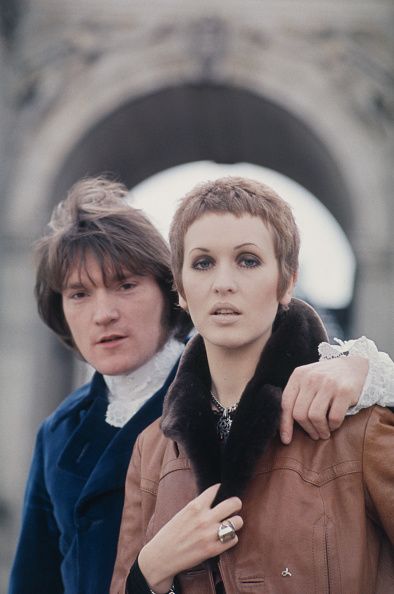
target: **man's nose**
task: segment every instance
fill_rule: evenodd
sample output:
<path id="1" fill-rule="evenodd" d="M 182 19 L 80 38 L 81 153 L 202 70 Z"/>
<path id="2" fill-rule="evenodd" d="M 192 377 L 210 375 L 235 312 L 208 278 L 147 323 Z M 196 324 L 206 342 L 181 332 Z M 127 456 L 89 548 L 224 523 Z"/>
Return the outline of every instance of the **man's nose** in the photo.
<path id="1" fill-rule="evenodd" d="M 97 295 L 94 305 L 94 322 L 99 325 L 105 325 L 119 318 L 119 311 L 114 300 L 109 296 L 105 294 Z"/>

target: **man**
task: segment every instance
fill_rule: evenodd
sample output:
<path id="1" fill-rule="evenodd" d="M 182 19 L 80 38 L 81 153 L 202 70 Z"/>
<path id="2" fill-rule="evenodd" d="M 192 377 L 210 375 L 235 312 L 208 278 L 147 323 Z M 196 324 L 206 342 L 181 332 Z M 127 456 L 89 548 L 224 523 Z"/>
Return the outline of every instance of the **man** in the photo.
<path id="1" fill-rule="evenodd" d="M 43 423 L 39 431 L 26 491 L 21 533 L 10 581 L 10 594 L 102 594 L 108 593 L 112 573 L 124 496 L 124 481 L 133 445 L 139 433 L 161 414 L 163 398 L 173 378 L 190 326 L 177 304 L 177 295 L 173 290 L 168 247 L 162 237 L 141 212 L 134 209 L 124 201 L 128 191 L 122 185 L 102 178 L 82 180 L 73 187 L 65 201 L 54 210 L 48 235 L 38 242 L 36 293 L 39 313 L 46 324 L 70 347 L 96 370 L 91 382 L 72 393 Z M 293 417 L 315 438 L 329 436 L 329 431 L 341 423 L 348 407 L 357 402 L 368 372 L 368 360 L 360 355 L 300 368 L 292 377 L 285 392 L 282 428 L 284 442 L 291 440 Z M 331 384 L 330 390 L 322 397 L 322 384 Z"/>

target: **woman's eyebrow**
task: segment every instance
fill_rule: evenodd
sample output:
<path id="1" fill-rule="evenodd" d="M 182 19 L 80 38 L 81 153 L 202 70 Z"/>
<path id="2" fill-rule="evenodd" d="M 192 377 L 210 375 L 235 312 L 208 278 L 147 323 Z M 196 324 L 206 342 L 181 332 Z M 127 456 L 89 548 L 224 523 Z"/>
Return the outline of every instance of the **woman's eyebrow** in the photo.
<path id="1" fill-rule="evenodd" d="M 191 253 L 196 250 L 204 252 L 208 252 L 211 251 L 207 248 L 201 247 L 195 247 L 191 249 L 189 253 Z"/>
<path id="2" fill-rule="evenodd" d="M 259 248 L 259 246 L 253 242 L 244 242 L 244 243 L 234 246 L 233 250 L 235 251 L 242 248 L 249 246 L 256 247 L 254 248 Z M 190 254 L 194 252 L 194 251 L 198 251 L 206 253 L 210 253 L 211 249 L 198 246 L 193 248 L 192 248 L 189 253 Z"/>
<path id="3" fill-rule="evenodd" d="M 252 242 L 246 242 L 241 244 L 240 244 L 234 247 L 234 250 L 242 248 L 248 246 L 253 246 L 258 248 L 259 246 L 256 244 Z"/>

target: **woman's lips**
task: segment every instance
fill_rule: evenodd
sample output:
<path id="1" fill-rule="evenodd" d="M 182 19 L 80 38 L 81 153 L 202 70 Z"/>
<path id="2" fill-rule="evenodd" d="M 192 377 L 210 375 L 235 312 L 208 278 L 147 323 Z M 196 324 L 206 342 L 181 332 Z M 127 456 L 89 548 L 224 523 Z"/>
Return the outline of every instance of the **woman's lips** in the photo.
<path id="1" fill-rule="evenodd" d="M 217 323 L 222 324 L 230 324 L 234 322 L 239 320 L 241 314 L 238 309 L 232 307 L 226 306 L 222 306 L 218 307 L 213 307 L 210 314 L 212 320 Z"/>
<path id="2" fill-rule="evenodd" d="M 238 308 L 231 304 L 227 303 L 217 303 L 211 308 L 210 313 L 211 315 L 215 315 L 215 316 L 219 315 L 222 316 L 229 315 L 233 316 L 236 315 L 240 315 L 240 312 Z"/>

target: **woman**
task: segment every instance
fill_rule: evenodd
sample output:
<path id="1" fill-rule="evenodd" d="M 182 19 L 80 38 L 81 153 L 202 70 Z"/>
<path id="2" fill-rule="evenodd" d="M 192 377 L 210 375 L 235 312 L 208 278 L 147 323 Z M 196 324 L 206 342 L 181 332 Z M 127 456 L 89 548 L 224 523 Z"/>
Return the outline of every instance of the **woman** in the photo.
<path id="1" fill-rule="evenodd" d="M 298 231 L 288 205 L 267 186 L 240 178 L 229 178 L 199 186 L 183 200 L 175 215 L 170 234 L 173 272 L 182 307 L 188 311 L 199 334 L 190 342 L 184 354 L 174 382 L 167 395 L 160 427 L 157 421 L 138 438 L 126 479 L 126 495 L 111 593 L 192 593 L 285 592 L 367 594 L 389 591 L 394 577 L 390 556 L 389 540 L 394 540 L 394 459 L 393 454 L 394 414 L 386 408 L 374 407 L 348 419 L 329 441 L 314 443 L 297 427 L 291 445 L 284 446 L 278 437 L 281 392 L 295 367 L 317 360 L 319 343 L 325 338 L 325 330 L 313 309 L 291 297 L 297 274 L 299 243 Z"/>

